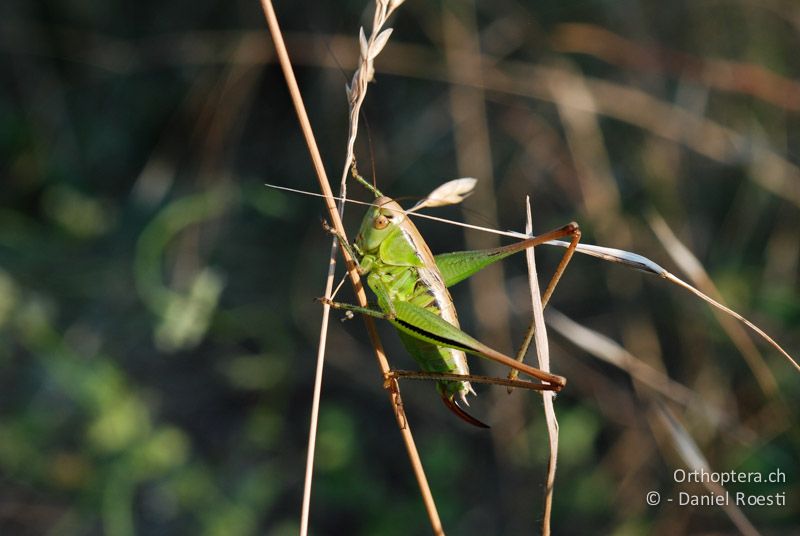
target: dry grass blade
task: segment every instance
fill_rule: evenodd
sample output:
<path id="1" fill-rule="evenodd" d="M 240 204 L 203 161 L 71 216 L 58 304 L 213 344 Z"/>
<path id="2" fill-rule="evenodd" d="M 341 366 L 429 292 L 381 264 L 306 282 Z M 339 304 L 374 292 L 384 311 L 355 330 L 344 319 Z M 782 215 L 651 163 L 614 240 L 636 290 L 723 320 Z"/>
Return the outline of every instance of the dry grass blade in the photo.
<path id="1" fill-rule="evenodd" d="M 347 236 L 335 204 L 330 186 L 293 71 L 274 9 L 270 0 L 262 0 L 262 5 L 286 80 L 311 157 L 321 189 L 325 197 L 327 210 L 333 227 L 342 237 Z M 410 428 L 403 413 L 398 389 L 388 393 L 407 451 L 415 476 L 417 480 L 434 534 L 445 534 L 416 447 Z M 384 377 L 389 374 L 390 368 L 372 319 L 365 317 L 364 319 L 371 342 Z M 367 299 L 357 271 L 346 250 L 341 249 L 347 263 L 349 275 L 359 304 L 367 307 Z M 385 6 L 384 13 L 397 7 L 401 2 L 395 1 L 387 3 L 379 0 L 377 4 Z M 308 507 L 304 502 L 301 524 L 307 532 Z M 327 290 L 329 294 L 333 279 L 329 274 Z M 309 455 L 313 458 L 313 452 Z"/>
<path id="2" fill-rule="evenodd" d="M 772 338 L 760 328 L 740 314 L 712 298 L 690 284 L 684 281 L 649 259 L 640 255 L 622 250 L 586 244 L 580 244 L 575 250 L 579 252 L 613 262 L 625 265 L 638 270 L 658 276 L 691 292 L 717 309 L 738 320 L 756 333 L 780 353 L 800 372 L 800 366 L 795 359 Z M 547 243 L 568 248 L 568 243 L 555 240 Z"/>
<path id="3" fill-rule="evenodd" d="M 735 311 L 716 301 L 691 285 L 683 281 L 672 274 L 668 272 L 662 276 L 671 282 L 688 290 L 703 300 L 720 310 L 737 319 L 759 335 L 774 348 L 778 351 L 800 372 L 800 364 L 779 345 L 776 341 L 760 328 Z"/>
<path id="4" fill-rule="evenodd" d="M 335 226 L 342 230 L 342 224 L 332 198 L 332 194 L 324 167 L 293 71 L 273 7 L 270 0 L 262 0 L 262 6 L 276 49 L 299 120 L 321 188 L 325 197 L 327 207 Z M 318 347 L 310 422 L 302 507 L 301 508 L 301 523 L 300 535 L 305 536 L 308 532 L 311 490 L 316 442 L 316 435 L 319 412 L 325 352 L 327 341 L 327 329 L 329 321 L 330 307 L 326 305 L 323 310 Z M 334 239 L 331 250 L 329 267 L 325 288 L 325 297 L 331 294 L 335 271 L 336 243 Z"/>
<path id="5" fill-rule="evenodd" d="M 706 294 L 713 297 L 716 301 L 723 303 L 723 298 L 700 262 L 676 236 L 669 227 L 664 219 L 656 212 L 652 211 L 649 215 L 648 220 L 650 226 L 672 259 L 688 276 L 692 282 Z M 776 380 L 752 341 L 737 322 L 729 316 L 724 315 L 715 310 L 714 314 L 727 334 L 740 351 L 764 393 L 768 395 L 774 395 L 778 389 Z"/>
<path id="6" fill-rule="evenodd" d="M 649 365 L 609 338 L 574 321 L 550 306 L 546 315 L 547 324 L 562 336 L 589 354 L 628 373 L 630 377 L 670 400 L 699 412 L 716 428 L 731 427 L 732 419 L 726 412 L 702 399 L 694 391 L 670 378 L 665 374 Z M 751 437 L 753 432 L 737 426 L 736 433 L 741 437 Z"/>
<path id="7" fill-rule="evenodd" d="M 542 534 L 548 536 L 551 532 L 551 521 L 553 496 L 558 454 L 559 428 L 553 405 L 554 393 L 549 392 L 542 393 L 549 440 L 550 452 L 546 481 L 544 509 L 542 520 Z M 544 318 L 541 294 L 539 286 L 535 260 L 534 248 L 527 248 L 526 257 L 529 273 L 529 286 L 531 294 L 533 317 L 534 336 L 539 367 L 542 371 L 549 372 L 550 368 L 549 346 Z M 532 235 L 532 217 L 529 196 L 526 200 L 527 213 L 526 234 Z"/>
<path id="8" fill-rule="evenodd" d="M 691 435 L 668 408 L 665 404 L 658 402 L 655 408 L 655 413 L 660 423 L 667 433 L 678 454 L 686 465 L 692 471 L 703 471 L 710 472 L 710 465 Z M 741 533 L 747 536 L 756 536 L 760 534 L 739 508 L 730 501 L 723 507 L 726 513 Z M 719 484 L 711 481 L 702 483 L 708 490 L 716 494 L 726 494 L 725 488 Z"/>

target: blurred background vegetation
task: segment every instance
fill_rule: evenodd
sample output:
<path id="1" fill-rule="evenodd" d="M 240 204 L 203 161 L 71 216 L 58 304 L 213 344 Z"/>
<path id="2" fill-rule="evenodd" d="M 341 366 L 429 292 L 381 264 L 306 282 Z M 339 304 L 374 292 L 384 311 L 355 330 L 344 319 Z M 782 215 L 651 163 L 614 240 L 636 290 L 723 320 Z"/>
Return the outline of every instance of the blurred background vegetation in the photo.
<path id="1" fill-rule="evenodd" d="M 131 534 L 296 535 L 320 309 L 311 299 L 322 293 L 330 240 L 320 229 L 321 201 L 267 189 L 265 182 L 316 191 L 315 178 L 257 2 L 118 2 L 5 0 L 0 7 L 0 522 L 0 534 Z M 800 55 L 800 6 L 792 0 L 677 1 L 579 1 L 419 2 L 407 1 L 393 19 L 394 35 L 376 64 L 378 82 L 370 87 L 357 154 L 363 171 L 394 197 L 423 196 L 442 181 L 464 175 L 481 178 L 479 191 L 461 208 L 437 214 L 517 230 L 524 226 L 524 195 L 532 194 L 536 232 L 579 220 L 587 242 L 634 250 L 682 275 L 649 225 L 660 217 L 699 259 L 728 302 L 772 333 L 796 357 L 800 352 Z M 691 467 L 676 444 L 693 442 L 715 470 L 785 471 L 785 485 L 732 484 L 731 491 L 787 494 L 787 507 L 742 508 L 743 515 L 764 534 L 799 533 L 798 375 L 776 352 L 759 343 L 763 356 L 726 333 L 707 307 L 687 293 L 654 278 L 579 255 L 556 292 L 552 305 L 571 319 L 620 343 L 634 356 L 682 385 L 646 385 L 553 331 L 553 368 L 571 382 L 556 403 L 562 437 L 553 522 L 556 534 L 735 533 L 740 530 L 720 507 L 646 506 L 645 492 L 705 491 L 672 481 L 673 469 Z M 311 520 L 314 534 L 427 534 L 427 520 L 360 321 L 332 324 L 323 395 Z M 548 448 L 539 397 L 482 385 L 471 411 L 494 426 L 489 432 L 469 428 L 446 411 L 429 383 L 404 383 L 404 402 L 446 528 L 450 534 L 524 534 L 537 530 Z M 370 1 L 276 3 L 329 174 L 339 177 L 348 117 L 344 88 L 357 59 L 357 30 L 372 19 Z M 508 353 L 518 344 L 530 317 L 524 262 L 520 257 L 453 290 L 465 329 Z M 439 224 L 420 223 L 435 253 L 480 245 L 488 239 Z M 389 328 L 382 326 L 391 361 L 397 368 L 414 368 Z M 538 251 L 541 273 L 553 270 L 560 251 Z M 503 370 L 473 361 L 476 372 L 504 375 Z M 349 207 L 347 223 L 354 230 L 362 210 Z"/>

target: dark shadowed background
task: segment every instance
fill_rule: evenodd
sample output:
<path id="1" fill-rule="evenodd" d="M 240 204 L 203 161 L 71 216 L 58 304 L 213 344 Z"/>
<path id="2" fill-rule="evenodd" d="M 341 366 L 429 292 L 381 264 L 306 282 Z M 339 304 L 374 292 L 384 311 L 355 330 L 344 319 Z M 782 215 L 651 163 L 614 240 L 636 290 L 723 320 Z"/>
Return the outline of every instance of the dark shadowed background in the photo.
<path id="1" fill-rule="evenodd" d="M 298 527 L 320 310 L 330 242 L 321 227 L 321 200 L 266 188 L 268 182 L 316 192 L 316 180 L 258 2 L 3 1 L 0 11 L 0 533 L 19 535 L 242 534 L 291 535 Z M 525 195 L 532 195 L 536 233 L 578 220 L 588 242 L 640 252 L 689 281 L 661 237 L 665 224 L 702 264 L 726 302 L 767 330 L 794 356 L 800 352 L 800 5 L 790 0 L 408 2 L 391 21 L 394 33 L 376 63 L 376 83 L 369 87 L 356 151 L 362 172 L 407 206 L 448 178 L 478 176 L 479 190 L 461 206 L 431 213 L 504 229 L 523 229 Z M 553 369 L 570 380 L 556 402 L 561 444 L 553 517 L 555 534 L 733 534 L 752 525 L 764 534 L 800 533 L 799 373 L 773 349 L 721 323 L 704 303 L 664 280 L 577 255 L 552 299 L 555 310 L 626 348 L 617 367 L 592 355 L 603 345 L 572 340 L 587 333 L 558 316 L 549 330 Z M 312 534 L 408 535 L 431 530 L 362 323 L 333 321 L 330 329 L 311 514 Z M 536 394 L 480 385 L 470 411 L 493 426 L 489 432 L 468 427 L 443 408 L 431 383 L 402 383 L 404 404 L 448 534 L 505 535 L 538 532 L 548 451 L 541 400 Z M 276 7 L 329 175 L 338 183 L 344 157 L 348 112 L 344 89 L 358 58 L 358 26 L 371 24 L 371 2 L 277 2 Z M 531 316 L 524 259 L 520 255 L 452 290 L 465 329 L 508 354 L 518 345 Z M 785 494 L 786 506 L 744 506 L 739 511 L 678 505 L 679 492 L 709 493 L 702 485 L 674 482 L 673 471 L 698 464 L 698 452 L 718 471 L 784 472 L 785 483 L 731 483 L 730 492 Z M 492 244 L 493 237 L 423 220 L 420 226 L 435 253 Z M 415 368 L 389 326 L 380 328 L 394 367 Z M 539 248 L 540 273 L 551 274 L 561 251 Z M 475 372 L 504 376 L 505 370 L 473 359 Z M 350 206 L 345 223 L 354 234 L 363 209 Z M 646 492 L 661 491 L 663 503 L 648 507 Z M 350 194 L 368 201 L 369 194 L 352 185 Z"/>

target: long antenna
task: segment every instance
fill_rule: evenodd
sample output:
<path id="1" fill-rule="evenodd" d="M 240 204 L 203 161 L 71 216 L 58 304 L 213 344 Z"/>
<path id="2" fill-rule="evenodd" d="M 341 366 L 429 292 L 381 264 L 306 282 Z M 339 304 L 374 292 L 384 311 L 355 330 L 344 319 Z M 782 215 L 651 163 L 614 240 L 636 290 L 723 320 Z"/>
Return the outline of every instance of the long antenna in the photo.
<path id="1" fill-rule="evenodd" d="M 371 184 L 362 177 L 358 171 L 356 161 L 354 157 L 351 166 L 351 174 L 355 180 L 361 184 L 375 195 L 376 198 L 383 197 L 382 193 L 375 184 Z M 374 163 L 373 166 L 373 183 L 375 182 L 374 177 Z"/>
<path id="2" fill-rule="evenodd" d="M 690 284 L 682 280 L 655 262 L 639 254 L 615 248 L 580 243 L 576 246 L 575 251 L 657 276 L 687 290 L 714 307 L 722 311 L 741 322 L 779 352 L 800 372 L 800 364 L 770 336 L 759 327 L 743 316 L 718 302 Z M 417 212 L 410 213 L 404 210 L 406 215 L 422 218 L 471 229 L 519 239 L 528 239 L 532 237 L 522 233 L 511 231 L 502 231 L 486 227 L 464 223 Z M 318 197 L 326 197 L 312 192 L 269 184 L 264 184 L 271 188 Z M 571 246 L 569 242 L 558 240 L 551 240 L 543 244 L 567 248 Z M 347 199 L 348 202 L 371 207 L 372 203 Z M 360 176 L 356 176 L 356 180 L 360 180 L 371 191 L 373 187 Z M 383 195 L 376 189 L 376 195 Z"/>

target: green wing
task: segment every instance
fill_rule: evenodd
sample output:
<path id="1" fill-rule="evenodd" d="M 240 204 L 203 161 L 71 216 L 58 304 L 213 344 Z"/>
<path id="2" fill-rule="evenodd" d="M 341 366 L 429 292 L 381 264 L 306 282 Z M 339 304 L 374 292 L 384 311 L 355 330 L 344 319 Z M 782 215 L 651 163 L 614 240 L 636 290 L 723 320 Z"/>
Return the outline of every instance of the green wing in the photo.
<path id="1" fill-rule="evenodd" d="M 484 268 L 509 256 L 539 243 L 538 236 L 523 241 L 493 249 L 464 251 L 440 254 L 434 258 L 447 288 L 468 278 Z"/>

